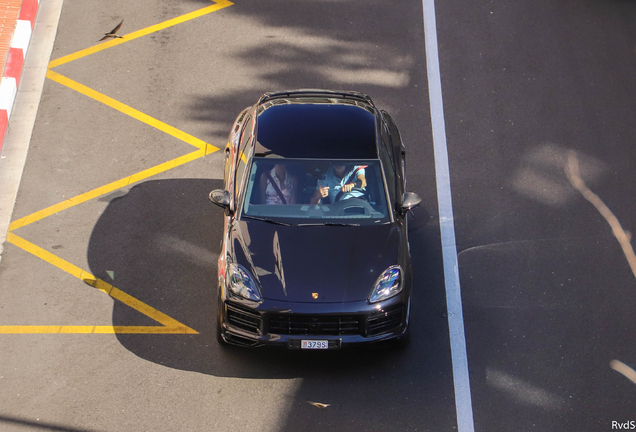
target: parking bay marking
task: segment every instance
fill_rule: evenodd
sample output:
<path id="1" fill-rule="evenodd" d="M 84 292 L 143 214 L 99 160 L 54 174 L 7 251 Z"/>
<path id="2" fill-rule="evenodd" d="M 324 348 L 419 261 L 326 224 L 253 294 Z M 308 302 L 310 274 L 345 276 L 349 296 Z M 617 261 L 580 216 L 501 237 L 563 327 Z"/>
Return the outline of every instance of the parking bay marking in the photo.
<path id="1" fill-rule="evenodd" d="M 23 326 L 0 326 L 0 334 L 57 333 L 124 333 L 181 334 L 197 334 L 199 333 L 172 318 L 74 265 L 12 233 L 12 231 L 61 211 L 105 194 L 112 191 L 212 153 L 220 149 L 203 141 L 64 76 L 50 69 L 121 43 L 146 35 L 229 6 L 234 4 L 226 0 L 221 0 L 212 5 L 150 27 L 131 33 L 125 39 L 119 39 L 94 46 L 50 62 L 47 77 L 80 93 L 85 95 L 198 148 L 198 150 L 67 200 L 17 220 L 10 225 L 7 241 L 63 270 L 160 323 L 164 326 Z"/>

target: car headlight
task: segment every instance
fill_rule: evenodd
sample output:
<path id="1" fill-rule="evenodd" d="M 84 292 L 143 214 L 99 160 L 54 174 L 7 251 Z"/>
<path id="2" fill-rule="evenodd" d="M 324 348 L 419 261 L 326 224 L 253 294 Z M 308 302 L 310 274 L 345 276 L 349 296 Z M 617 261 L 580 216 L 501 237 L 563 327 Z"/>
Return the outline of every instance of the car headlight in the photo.
<path id="1" fill-rule="evenodd" d="M 248 271 L 242 266 L 238 264 L 232 263 L 228 265 L 228 288 L 235 294 L 250 300 L 256 301 L 260 301 L 261 297 L 260 293 Z"/>
<path id="2" fill-rule="evenodd" d="M 403 286 L 402 275 L 402 268 L 398 265 L 388 267 L 376 281 L 375 286 L 369 299 L 370 304 L 380 301 L 385 300 L 394 296 L 401 292 Z"/>

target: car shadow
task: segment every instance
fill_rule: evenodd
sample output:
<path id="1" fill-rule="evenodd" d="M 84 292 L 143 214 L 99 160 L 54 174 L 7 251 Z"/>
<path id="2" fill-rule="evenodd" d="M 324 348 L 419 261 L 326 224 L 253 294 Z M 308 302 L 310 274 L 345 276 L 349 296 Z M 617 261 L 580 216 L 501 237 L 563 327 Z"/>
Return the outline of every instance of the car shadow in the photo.
<path id="1" fill-rule="evenodd" d="M 288 414 L 282 420 L 281 430 L 295 430 L 308 419 L 318 416 L 334 431 L 354 422 L 358 430 L 371 430 L 378 425 L 398 425 L 400 430 L 408 430 L 423 424 L 443 425 L 444 430 L 455 427 L 452 378 L 443 278 L 440 271 L 439 234 L 436 224 L 427 224 L 428 209 L 416 207 L 411 228 L 411 251 L 414 262 L 414 289 L 411 325 L 413 334 L 410 346 L 404 349 L 355 349 L 325 352 L 290 351 L 282 349 L 252 349 L 218 345 L 215 336 L 214 321 L 216 314 L 216 265 L 222 233 L 223 212 L 206 198 L 210 190 L 223 187 L 220 180 L 190 179 L 143 181 L 124 195 L 115 194 L 94 227 L 88 247 L 88 261 L 92 273 L 128 294 L 197 331 L 195 335 L 145 334 L 117 334 L 118 341 L 128 350 L 140 358 L 166 367 L 220 377 L 256 379 L 285 379 L 302 378 L 302 383 L 289 401 Z M 114 326 L 160 325 L 120 301 L 114 301 L 112 321 Z M 328 403 L 328 410 L 322 410 L 310 402 Z M 379 412 L 376 405 L 390 411 Z"/>
<path id="2" fill-rule="evenodd" d="M 88 263 L 93 274 L 128 294 L 197 331 L 198 335 L 117 334 L 119 341 L 128 349 L 140 357 L 165 366 L 219 376 L 278 377 L 318 376 L 337 362 L 342 371 L 353 371 L 364 365 L 375 367 L 380 363 L 410 356 L 410 351 L 434 351 L 429 343 L 439 343 L 438 336 L 431 329 L 443 317 L 445 308 L 443 292 L 431 301 L 432 286 L 443 282 L 433 268 L 439 264 L 426 245 L 435 235 L 435 227 L 421 223 L 413 229 L 412 253 L 417 261 L 414 276 L 419 285 L 414 289 L 412 319 L 415 338 L 410 348 L 398 355 L 392 350 L 358 350 L 311 354 L 281 350 L 260 349 L 258 357 L 252 354 L 257 350 L 230 347 L 222 348 L 217 344 L 214 334 L 214 321 L 216 314 L 216 282 L 217 260 L 222 234 L 223 212 L 207 200 L 208 191 L 222 187 L 221 180 L 189 179 L 169 179 L 143 182 L 135 186 L 125 195 L 118 194 L 111 200 L 93 229 L 88 249 Z M 151 326 L 160 324 L 123 303 L 114 301 L 113 326 Z M 424 220 L 427 210 L 416 208 L 416 220 Z"/>

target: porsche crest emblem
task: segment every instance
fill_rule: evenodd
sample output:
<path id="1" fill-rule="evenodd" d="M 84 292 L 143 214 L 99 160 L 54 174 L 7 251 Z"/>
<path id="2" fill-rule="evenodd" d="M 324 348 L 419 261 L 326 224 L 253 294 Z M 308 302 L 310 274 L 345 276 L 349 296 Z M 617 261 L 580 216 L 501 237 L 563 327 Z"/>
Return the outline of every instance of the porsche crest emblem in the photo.
<path id="1" fill-rule="evenodd" d="M 317 299 L 318 297 L 318 293 L 312 293 L 312 297 L 313 299 Z"/>

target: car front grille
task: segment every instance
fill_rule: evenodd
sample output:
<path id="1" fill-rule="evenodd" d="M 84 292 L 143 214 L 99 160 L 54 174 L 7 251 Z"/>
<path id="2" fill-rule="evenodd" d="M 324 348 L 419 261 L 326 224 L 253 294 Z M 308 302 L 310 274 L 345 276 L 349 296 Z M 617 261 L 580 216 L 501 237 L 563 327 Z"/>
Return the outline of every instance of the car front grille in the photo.
<path id="1" fill-rule="evenodd" d="M 259 334 L 261 327 L 261 318 L 260 314 L 254 311 L 247 309 L 228 303 L 226 304 L 227 310 L 227 320 L 229 324 L 249 332 Z"/>
<path id="2" fill-rule="evenodd" d="M 335 336 L 344 335 L 356 335 L 362 333 L 361 326 L 361 319 L 356 316 L 331 316 L 309 315 L 296 315 L 276 314 L 270 316 L 269 323 L 269 332 L 282 335 L 331 335 Z"/>
<path id="3" fill-rule="evenodd" d="M 371 316 L 367 318 L 368 334 L 370 336 L 381 334 L 391 331 L 401 325 L 402 322 L 403 306 L 395 309 L 389 310 L 382 313 Z"/>

